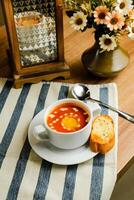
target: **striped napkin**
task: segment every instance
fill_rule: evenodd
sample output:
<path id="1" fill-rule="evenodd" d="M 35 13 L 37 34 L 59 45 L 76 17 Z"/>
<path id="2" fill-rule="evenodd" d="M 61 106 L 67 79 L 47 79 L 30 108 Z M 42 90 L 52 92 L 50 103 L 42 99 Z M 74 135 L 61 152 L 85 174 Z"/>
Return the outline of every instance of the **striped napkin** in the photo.
<path id="1" fill-rule="evenodd" d="M 79 200 L 108 200 L 110 197 L 116 180 L 117 168 L 117 143 L 118 115 L 104 108 L 103 107 L 101 113 L 108 114 L 114 119 L 115 125 L 116 139 L 116 143 L 113 149 L 105 155 L 98 154 L 92 159 L 80 164 L 65 166 L 56 165 L 40 158 L 31 148 L 27 136 L 27 132 L 29 124 L 35 115 L 43 109 L 58 99 L 67 98 L 72 84 L 43 82 L 38 84 L 26 84 L 23 88 L 15 90 L 12 86 L 12 82 L 1 78 L 0 83 L 0 143 L 0 200 L 33 200 Z M 113 106 L 117 107 L 117 90 L 115 84 L 106 84 L 104 85 L 87 85 L 91 91 L 92 97 L 97 98 Z"/>

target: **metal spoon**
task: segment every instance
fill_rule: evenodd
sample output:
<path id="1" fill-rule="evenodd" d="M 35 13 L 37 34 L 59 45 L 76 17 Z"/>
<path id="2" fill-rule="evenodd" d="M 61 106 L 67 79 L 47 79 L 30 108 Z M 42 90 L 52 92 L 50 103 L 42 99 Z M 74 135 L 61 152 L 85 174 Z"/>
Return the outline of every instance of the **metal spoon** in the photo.
<path id="1" fill-rule="evenodd" d="M 115 112 L 119 114 L 120 117 L 122 117 L 127 120 L 133 123 L 134 123 L 134 116 L 121 111 L 116 108 L 113 107 L 103 102 L 93 98 L 91 98 L 89 89 L 84 85 L 80 84 L 76 84 L 72 89 L 72 91 L 71 91 L 74 98 L 76 98 L 80 100 L 86 100 L 90 99 L 91 101 L 96 102 L 100 105 L 106 108 L 108 108 Z"/>

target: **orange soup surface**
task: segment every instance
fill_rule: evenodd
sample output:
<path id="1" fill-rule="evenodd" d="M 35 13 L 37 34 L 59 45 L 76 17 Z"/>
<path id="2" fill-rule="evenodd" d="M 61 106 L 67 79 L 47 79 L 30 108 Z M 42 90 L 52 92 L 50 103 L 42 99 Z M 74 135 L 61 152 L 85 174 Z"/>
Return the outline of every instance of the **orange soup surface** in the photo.
<path id="1" fill-rule="evenodd" d="M 48 115 L 47 119 L 47 123 L 50 128 L 59 132 L 67 133 L 76 131 L 82 129 L 88 122 L 90 117 L 88 113 L 83 109 L 71 103 L 64 103 L 66 104 L 61 104 L 61 105 L 54 108 L 52 112 Z"/>

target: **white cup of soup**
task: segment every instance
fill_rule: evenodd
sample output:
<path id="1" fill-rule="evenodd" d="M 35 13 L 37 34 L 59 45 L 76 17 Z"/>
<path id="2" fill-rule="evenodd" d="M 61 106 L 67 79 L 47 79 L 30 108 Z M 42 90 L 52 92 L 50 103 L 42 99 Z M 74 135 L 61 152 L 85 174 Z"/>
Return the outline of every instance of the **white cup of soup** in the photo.
<path id="1" fill-rule="evenodd" d="M 44 110 L 44 114 L 43 121 L 38 125 L 34 127 L 33 134 L 35 138 L 39 141 L 47 141 L 51 143 L 53 145 L 59 148 L 64 149 L 72 149 L 77 148 L 85 144 L 88 140 L 90 135 L 92 124 L 93 117 L 100 114 L 100 107 L 96 104 L 92 104 L 92 106 L 89 106 L 85 103 L 79 100 L 68 98 L 66 99 L 58 100 L 47 108 L 48 109 Z"/>

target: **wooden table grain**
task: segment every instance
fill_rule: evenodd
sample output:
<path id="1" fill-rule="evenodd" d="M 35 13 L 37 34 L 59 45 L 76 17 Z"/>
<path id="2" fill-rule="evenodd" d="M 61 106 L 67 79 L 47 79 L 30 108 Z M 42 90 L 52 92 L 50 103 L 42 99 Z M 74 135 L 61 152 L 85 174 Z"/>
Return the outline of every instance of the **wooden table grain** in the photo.
<path id="1" fill-rule="evenodd" d="M 104 79 L 96 78 L 86 72 L 81 62 L 81 56 L 84 50 L 88 48 L 93 45 L 94 39 L 93 30 L 89 30 L 83 33 L 74 31 L 70 26 L 68 17 L 64 13 L 64 37 L 65 57 L 66 61 L 70 67 L 71 72 L 71 76 L 69 80 L 62 80 L 62 82 L 74 83 L 78 82 L 90 84 L 95 84 L 115 82 L 117 84 L 119 96 L 119 106 L 120 110 L 126 111 L 126 112 L 134 114 L 134 41 L 130 40 L 126 37 L 121 38 L 121 46 L 125 48 L 128 52 L 130 56 L 130 63 L 118 76 L 111 78 Z M 134 162 L 134 124 L 131 123 L 119 117 L 119 133 L 118 156 L 118 179 L 122 176 Z M 11 77 L 12 73 L 7 61 L 7 57 L 6 50 L 8 49 L 8 45 L 6 31 L 4 26 L 0 26 L 0 77 Z"/>

